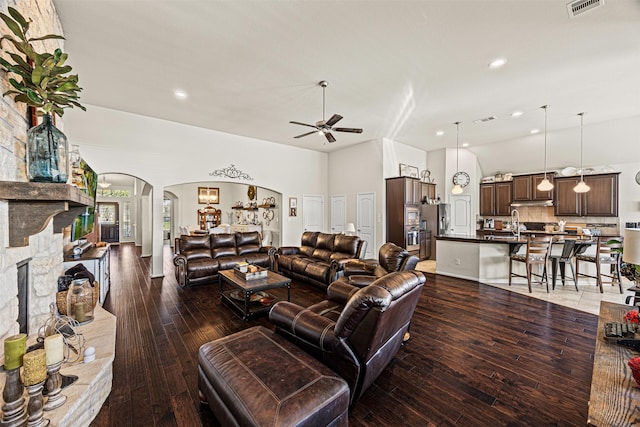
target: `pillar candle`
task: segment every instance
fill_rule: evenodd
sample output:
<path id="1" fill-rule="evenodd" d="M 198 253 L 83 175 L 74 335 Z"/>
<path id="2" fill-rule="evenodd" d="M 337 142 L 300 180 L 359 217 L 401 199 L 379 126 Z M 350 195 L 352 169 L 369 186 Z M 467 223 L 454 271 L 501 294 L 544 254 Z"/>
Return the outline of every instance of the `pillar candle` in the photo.
<path id="1" fill-rule="evenodd" d="M 23 363 L 23 357 L 26 352 L 26 346 L 27 334 L 18 334 L 4 339 L 4 356 L 5 360 L 4 365 L 4 370 L 12 370 L 21 367 Z"/>
<path id="2" fill-rule="evenodd" d="M 23 375 L 23 381 L 25 386 L 29 386 L 37 384 L 46 380 L 47 375 L 46 364 L 46 353 L 44 349 L 39 349 L 26 353 L 23 357 L 23 364 L 24 368 Z"/>
<path id="3" fill-rule="evenodd" d="M 53 365 L 62 361 L 64 357 L 63 353 L 63 349 L 64 343 L 63 338 L 61 334 L 56 334 L 45 337 L 44 344 L 46 355 L 46 365 Z"/>
<path id="4" fill-rule="evenodd" d="M 74 305 L 74 308 L 75 320 L 81 323 L 86 321 L 86 303 L 82 302 L 79 302 Z"/>

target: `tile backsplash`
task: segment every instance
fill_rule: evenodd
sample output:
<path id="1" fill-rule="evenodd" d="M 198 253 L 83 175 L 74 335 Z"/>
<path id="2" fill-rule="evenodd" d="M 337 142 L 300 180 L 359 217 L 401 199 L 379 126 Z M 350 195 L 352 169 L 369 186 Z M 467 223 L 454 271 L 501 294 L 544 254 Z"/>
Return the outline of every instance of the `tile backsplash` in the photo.
<path id="1" fill-rule="evenodd" d="M 563 220 L 568 224 L 586 224 L 585 227 L 594 230 L 600 230 L 601 234 L 610 235 L 620 233 L 619 217 L 572 217 L 564 216 L 560 217 L 554 216 L 554 207 L 530 206 L 517 207 L 521 223 L 526 222 L 539 222 L 548 225 L 557 225 L 559 221 Z M 495 216 L 491 218 L 505 222 L 511 221 L 511 216 Z"/>

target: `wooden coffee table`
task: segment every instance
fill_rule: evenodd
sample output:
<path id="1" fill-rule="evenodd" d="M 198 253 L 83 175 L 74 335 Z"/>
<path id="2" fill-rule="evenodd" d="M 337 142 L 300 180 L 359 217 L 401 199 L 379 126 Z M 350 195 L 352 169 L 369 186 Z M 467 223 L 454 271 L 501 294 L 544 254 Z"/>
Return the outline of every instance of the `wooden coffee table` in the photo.
<path id="1" fill-rule="evenodd" d="M 231 269 L 221 271 L 219 284 L 221 297 L 222 301 L 226 301 L 232 308 L 240 313 L 243 320 L 247 321 L 252 317 L 262 313 L 268 312 L 274 303 L 279 300 L 272 295 L 264 291 L 271 289 L 287 287 L 287 301 L 290 301 L 290 289 L 291 279 L 271 271 L 267 271 L 267 277 L 265 278 L 246 280 Z"/>

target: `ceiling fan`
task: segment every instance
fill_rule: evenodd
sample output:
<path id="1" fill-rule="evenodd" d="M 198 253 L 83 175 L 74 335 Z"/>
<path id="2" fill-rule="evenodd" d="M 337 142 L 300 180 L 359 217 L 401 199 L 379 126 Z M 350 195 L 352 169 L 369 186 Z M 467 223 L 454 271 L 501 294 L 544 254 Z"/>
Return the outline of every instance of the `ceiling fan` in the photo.
<path id="1" fill-rule="evenodd" d="M 339 132 L 362 133 L 363 129 L 357 128 L 347 128 L 333 127 L 336 123 L 340 121 L 343 117 L 335 113 L 329 120 L 325 120 L 325 90 L 328 85 L 328 82 L 323 80 L 318 83 L 323 89 L 323 116 L 322 120 L 317 122 L 313 125 L 295 121 L 290 121 L 290 123 L 314 128 L 315 130 L 293 137 L 296 138 L 301 138 L 316 133 L 320 135 L 324 135 L 329 143 L 332 143 L 336 141 L 331 132 L 334 131 Z"/>

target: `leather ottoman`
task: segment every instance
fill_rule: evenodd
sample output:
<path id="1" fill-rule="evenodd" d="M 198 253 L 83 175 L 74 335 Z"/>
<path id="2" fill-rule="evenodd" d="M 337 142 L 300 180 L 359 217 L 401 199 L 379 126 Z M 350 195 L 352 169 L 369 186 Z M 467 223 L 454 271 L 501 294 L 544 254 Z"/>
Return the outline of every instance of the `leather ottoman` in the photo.
<path id="1" fill-rule="evenodd" d="M 257 326 L 202 345 L 199 350 L 198 382 L 200 391 L 218 420 L 223 426 L 348 426 L 349 387 L 345 381 L 324 365 L 288 341 L 264 327 Z"/>

